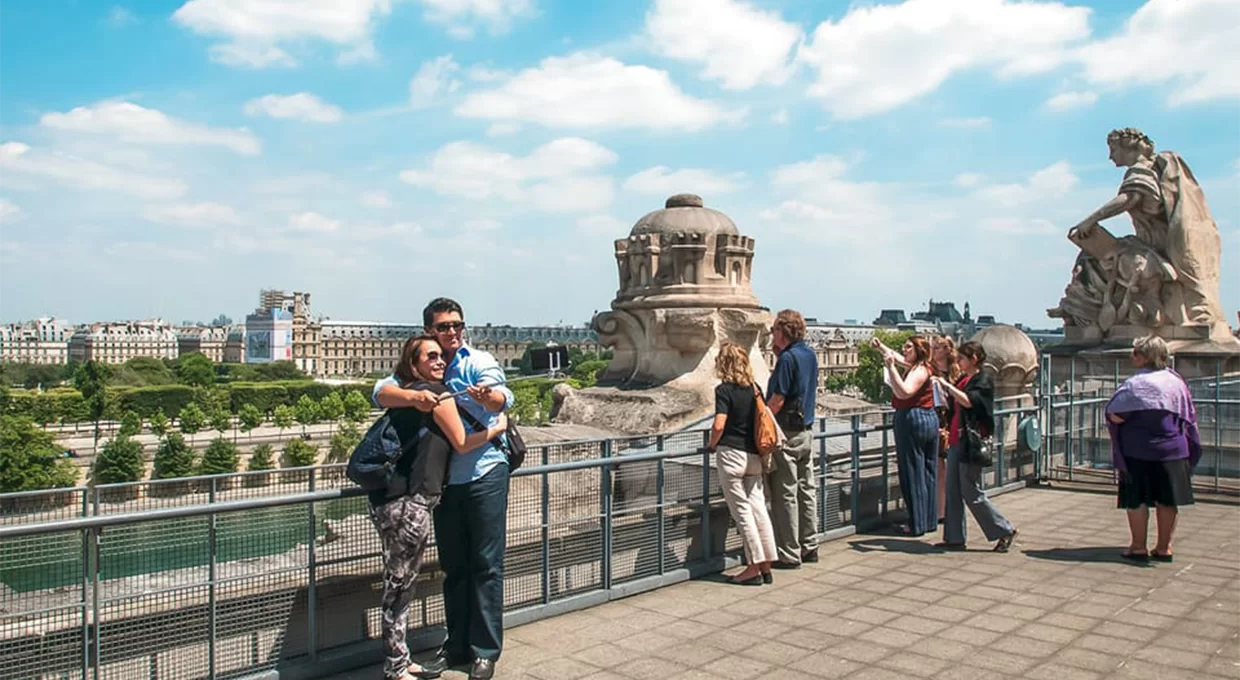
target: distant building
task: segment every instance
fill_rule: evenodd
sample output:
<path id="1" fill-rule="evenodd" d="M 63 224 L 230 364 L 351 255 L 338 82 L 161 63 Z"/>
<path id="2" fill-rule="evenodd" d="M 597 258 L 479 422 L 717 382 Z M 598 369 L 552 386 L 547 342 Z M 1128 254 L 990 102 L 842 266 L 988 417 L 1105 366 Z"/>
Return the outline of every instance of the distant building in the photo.
<path id="1" fill-rule="evenodd" d="M 283 309 L 257 310 L 246 317 L 245 348 L 245 363 L 270 363 L 278 361 L 293 361 L 293 317 L 291 312 Z"/>
<path id="2" fill-rule="evenodd" d="M 265 363 L 277 361 L 291 361 L 300 370 L 311 375 L 317 375 L 319 371 L 317 363 L 321 353 L 321 328 L 319 323 L 311 317 L 309 293 L 295 291 L 291 293 L 274 289 L 262 289 L 260 293 L 259 305 L 253 314 L 246 316 L 245 347 L 245 363 Z"/>
<path id="3" fill-rule="evenodd" d="M 196 327 L 178 329 L 177 333 L 178 351 L 179 355 L 185 355 L 191 353 L 201 353 L 215 363 L 225 362 L 227 340 L 232 329 L 218 326 L 198 326 Z"/>
<path id="4" fill-rule="evenodd" d="M 225 342 L 223 353 L 223 362 L 228 363 L 245 363 L 245 329 L 244 325 L 234 325 L 229 330 Z"/>
<path id="5" fill-rule="evenodd" d="M 31 321 L 0 326 L 0 362 L 18 362 L 40 364 L 66 364 L 69 357 L 68 348 L 70 338 L 74 331 L 73 327 L 66 321 L 52 317 L 45 317 Z"/>
<path id="6" fill-rule="evenodd" d="M 69 340 L 68 351 L 70 360 L 82 362 L 91 360 L 110 364 L 122 364 L 135 357 L 148 357 L 166 359 L 177 359 L 179 349 L 177 335 L 169 324 L 161 319 L 125 322 L 104 322 L 94 323 L 76 330 Z"/>
<path id="7" fill-rule="evenodd" d="M 908 322 L 904 310 L 896 309 L 882 309 L 878 317 L 874 321 L 872 325 L 884 327 L 894 327 Z"/>

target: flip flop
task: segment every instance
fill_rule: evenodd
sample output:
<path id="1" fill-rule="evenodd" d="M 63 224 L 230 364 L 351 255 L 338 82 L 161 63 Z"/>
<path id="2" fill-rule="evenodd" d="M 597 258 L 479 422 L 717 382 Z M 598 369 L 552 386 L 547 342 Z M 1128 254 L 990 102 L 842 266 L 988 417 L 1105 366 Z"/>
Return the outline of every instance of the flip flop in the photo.
<path id="1" fill-rule="evenodd" d="M 1130 551 L 1126 551 L 1119 556 L 1123 559 L 1139 563 L 1148 563 L 1150 559 L 1149 553 L 1135 553 Z"/>
<path id="2" fill-rule="evenodd" d="M 1174 554 L 1168 553 L 1149 552 L 1149 559 L 1159 562 L 1170 563 L 1174 561 Z"/>

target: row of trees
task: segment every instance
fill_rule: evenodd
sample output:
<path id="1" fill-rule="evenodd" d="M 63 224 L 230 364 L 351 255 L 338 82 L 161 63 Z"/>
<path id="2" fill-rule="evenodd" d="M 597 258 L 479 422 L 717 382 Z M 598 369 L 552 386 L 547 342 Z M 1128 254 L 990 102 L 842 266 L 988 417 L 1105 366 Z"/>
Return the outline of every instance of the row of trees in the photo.
<path id="1" fill-rule="evenodd" d="M 108 378 L 108 385 L 115 387 L 142 387 L 181 384 L 191 386 L 204 386 L 234 382 L 261 382 L 303 380 L 309 377 L 290 361 L 280 361 L 264 364 L 215 363 L 200 353 L 189 353 L 174 359 L 163 359 L 152 357 L 136 357 L 115 368 Z M 71 382 L 80 366 L 80 362 L 70 361 L 65 364 L 40 364 L 24 362 L 0 362 L 0 383 L 11 387 L 22 386 L 28 389 L 39 387 L 50 388 Z"/>

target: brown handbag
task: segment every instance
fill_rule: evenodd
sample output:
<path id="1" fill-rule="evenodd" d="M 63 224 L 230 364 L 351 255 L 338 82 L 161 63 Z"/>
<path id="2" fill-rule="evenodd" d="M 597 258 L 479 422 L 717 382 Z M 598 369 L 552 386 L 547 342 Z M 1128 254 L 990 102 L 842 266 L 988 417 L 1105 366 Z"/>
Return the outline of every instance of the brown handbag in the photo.
<path id="1" fill-rule="evenodd" d="M 765 402 L 758 387 L 754 385 L 755 406 L 754 425 L 754 442 L 760 456 L 767 458 L 779 448 L 782 433 L 770 409 Z"/>

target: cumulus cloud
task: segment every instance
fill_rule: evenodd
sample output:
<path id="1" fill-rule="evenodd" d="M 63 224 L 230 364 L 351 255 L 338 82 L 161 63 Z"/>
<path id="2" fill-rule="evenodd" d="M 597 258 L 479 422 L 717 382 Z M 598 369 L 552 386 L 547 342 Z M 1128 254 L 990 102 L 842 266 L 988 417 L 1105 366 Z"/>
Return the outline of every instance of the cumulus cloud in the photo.
<path id="1" fill-rule="evenodd" d="M 157 200 L 174 199 L 186 192 L 186 186 L 181 181 L 165 177 L 132 172 L 89 160 L 63 154 L 36 150 L 20 142 L 0 143 L 0 170 L 6 175 L 10 173 L 36 179 L 47 179 L 62 185 L 89 190 L 115 191 L 139 198 Z"/>
<path id="2" fill-rule="evenodd" d="M 1043 108 L 1049 111 L 1060 112 L 1092 106 L 1098 99 L 1097 93 L 1090 91 L 1071 91 L 1057 94 L 1051 97 L 1043 104 Z"/>
<path id="3" fill-rule="evenodd" d="M 22 214 L 21 208 L 6 198 L 0 198 L 0 224 L 13 221 L 19 218 Z"/>
<path id="4" fill-rule="evenodd" d="M 718 104 L 686 95 L 672 81 L 667 72 L 645 66 L 629 65 L 615 59 L 587 53 L 577 53 L 564 57 L 551 57 L 506 79 L 496 88 L 472 93 L 454 110 L 460 116 L 497 121 L 534 123 L 554 128 L 644 128 L 664 130 L 698 130 L 725 122 L 738 120 L 744 116 L 744 111 L 728 111 Z"/>
<path id="5" fill-rule="evenodd" d="M 449 143 L 438 150 L 425 168 L 404 170 L 399 178 L 407 184 L 430 190 L 440 195 L 463 197 L 473 200 L 499 199 L 549 212 L 582 212 L 599 210 L 610 205 L 614 193 L 611 178 L 597 173 L 602 168 L 615 162 L 617 158 L 614 152 L 592 141 L 579 138 L 560 138 L 538 147 L 525 156 L 515 156 L 466 141 Z"/>
<path id="6" fill-rule="evenodd" d="M 951 118 L 940 119 L 937 124 L 942 127 L 968 129 L 989 127 L 992 123 L 991 118 L 983 116 L 979 117 Z"/>
<path id="7" fill-rule="evenodd" d="M 308 211 L 288 216 L 288 225 L 291 230 L 300 232 L 323 233 L 331 233 L 337 231 L 341 221 L 328 218 L 315 212 Z"/>
<path id="8" fill-rule="evenodd" d="M 971 68 L 993 68 L 1001 77 L 1042 73 L 1065 62 L 1073 45 L 1089 36 L 1089 8 L 1070 7 L 1058 2 L 1018 2 L 1011 0 L 908 0 L 898 5 L 854 4 L 841 19 L 824 21 L 813 32 L 811 41 L 800 50 L 798 57 L 816 70 L 816 80 L 808 90 L 831 114 L 840 119 L 856 119 L 892 110 L 939 88 L 949 77 Z"/>
<path id="9" fill-rule="evenodd" d="M 442 95 L 456 91 L 461 83 L 452 76 L 461 68 L 450 55 L 444 55 L 434 59 L 423 62 L 409 84 L 410 101 L 413 108 L 423 108 L 431 105 Z"/>
<path id="10" fill-rule="evenodd" d="M 977 195 L 982 198 L 1006 206 L 1016 206 L 1049 197 L 1061 196 L 1079 185 L 1079 179 L 1067 161 L 1059 161 L 1033 173 L 1026 182 L 989 185 L 978 188 Z"/>
<path id="11" fill-rule="evenodd" d="M 53 130 L 93 134 L 108 135 L 119 141 L 142 144 L 216 146 L 224 147 L 239 154 L 250 156 L 260 154 L 261 142 L 247 129 L 215 128 L 185 121 L 169 116 L 159 111 L 123 101 L 104 101 L 91 106 L 78 107 L 64 113 L 54 112 L 43 115 L 40 119 L 40 125 Z"/>
<path id="12" fill-rule="evenodd" d="M 629 177 L 623 184 L 623 188 L 636 193 L 657 196 L 667 196 L 679 193 L 693 193 L 705 196 L 730 193 L 738 189 L 744 182 L 744 173 L 718 173 L 710 170 L 695 168 L 687 168 L 676 170 L 660 165 L 643 170 Z"/>
<path id="13" fill-rule="evenodd" d="M 189 0 L 172 15 L 173 21 L 198 34 L 222 38 L 226 41 L 209 47 L 209 58 L 225 65 L 258 68 L 295 65 L 295 60 L 279 45 L 314 40 L 325 41 L 339 48 L 346 54 L 369 50 L 369 56 L 373 57 L 372 32 L 378 19 L 391 13 L 392 0 L 351 0 L 347 2 L 336 0 Z"/>
<path id="14" fill-rule="evenodd" d="M 794 48 L 803 38 L 803 32 L 797 25 L 784 21 L 777 12 L 761 10 L 748 3 L 737 0 L 657 0 L 646 16 L 646 34 L 657 52 L 670 58 L 702 65 L 701 78 L 719 81 L 724 89 L 747 90 L 759 84 L 779 85 L 787 80 L 792 70 L 790 62 Z"/>
<path id="15" fill-rule="evenodd" d="M 535 8 L 532 0 L 417 0 L 425 7 L 425 15 L 428 20 L 447 26 L 450 36 L 460 39 L 468 39 L 474 35 L 474 25 L 480 24 L 488 28 L 491 33 L 498 34 L 509 30 L 514 20 L 533 15 Z"/>
<path id="16" fill-rule="evenodd" d="M 759 219 L 772 225 L 781 233 L 822 242 L 842 242 L 853 246 L 876 247 L 891 240 L 910 221 L 900 210 L 901 202 L 891 200 L 896 193 L 893 185 L 852 180 L 847 176 L 850 164 L 839 156 L 824 154 L 809 160 L 779 166 L 770 173 L 770 183 L 776 204 L 759 212 Z M 922 215 L 923 223 L 930 220 L 930 215 Z"/>
<path id="17" fill-rule="evenodd" d="M 982 175 L 975 173 L 959 173 L 953 180 L 953 184 L 959 187 L 966 188 L 971 188 L 980 185 L 983 179 Z"/>
<path id="18" fill-rule="evenodd" d="M 245 113 L 252 116 L 263 115 L 276 119 L 287 119 L 320 123 L 332 123 L 340 121 L 343 116 L 341 109 L 321 100 L 313 94 L 302 92 L 291 95 L 281 95 L 271 94 L 251 100 L 244 105 Z"/>
<path id="19" fill-rule="evenodd" d="M 200 203 L 179 203 L 150 206 L 143 210 L 142 215 L 147 220 L 158 223 L 174 225 L 209 226 L 214 225 L 235 225 L 240 223 L 240 219 L 236 211 L 230 206 L 218 203 L 204 202 Z"/>
<path id="20" fill-rule="evenodd" d="M 1172 106 L 1240 97 L 1240 3 L 1230 0 L 1149 0 L 1132 15 L 1117 34 L 1081 48 L 1077 55 L 1083 67 L 1085 78 L 1096 85 L 1118 88 L 1155 85 L 1166 85 L 1166 102 Z"/>

